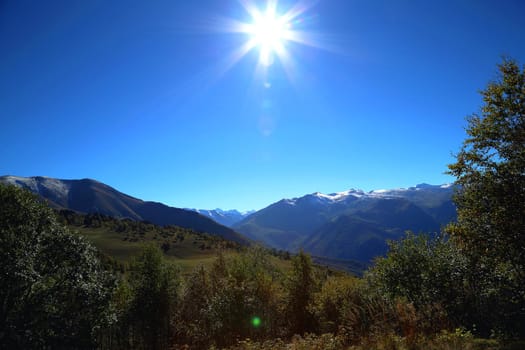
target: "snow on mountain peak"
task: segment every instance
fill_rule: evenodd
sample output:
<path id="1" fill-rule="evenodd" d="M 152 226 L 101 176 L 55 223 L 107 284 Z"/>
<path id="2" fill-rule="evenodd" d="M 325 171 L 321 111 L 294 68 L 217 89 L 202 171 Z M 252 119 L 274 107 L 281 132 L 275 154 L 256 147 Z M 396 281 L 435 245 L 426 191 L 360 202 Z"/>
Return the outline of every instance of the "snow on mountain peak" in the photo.
<path id="1" fill-rule="evenodd" d="M 290 205 L 295 205 L 297 200 L 304 198 L 311 198 L 325 204 L 343 201 L 350 197 L 357 198 L 374 198 L 372 197 L 391 198 L 400 197 L 406 195 L 406 193 L 413 191 L 419 191 L 432 190 L 447 189 L 451 188 L 454 184 L 435 185 L 423 184 L 419 184 L 414 187 L 407 188 L 383 189 L 374 190 L 367 192 L 357 189 L 350 189 L 345 191 L 326 194 L 319 192 L 315 192 L 309 195 L 303 197 L 283 200 L 286 203 Z"/>
<path id="2" fill-rule="evenodd" d="M 5 182 L 14 185 L 18 185 L 27 188 L 35 193 L 41 193 L 42 189 L 44 189 L 52 193 L 57 197 L 67 197 L 69 191 L 69 187 L 67 184 L 60 180 L 52 178 L 39 176 L 35 177 L 24 177 L 12 176 L 8 175 L 0 178 Z"/>
<path id="3" fill-rule="evenodd" d="M 323 199 L 332 202 L 336 202 L 344 200 L 350 196 L 357 197 L 361 197 L 365 194 L 362 190 L 350 189 L 350 190 L 339 192 L 328 194 L 324 194 L 320 192 L 315 192 L 313 195 L 321 199 Z"/>
<path id="4" fill-rule="evenodd" d="M 447 183 L 449 184 L 444 184 L 440 186 L 440 188 L 445 189 L 446 189 L 450 188 L 454 186 L 454 183 Z"/>

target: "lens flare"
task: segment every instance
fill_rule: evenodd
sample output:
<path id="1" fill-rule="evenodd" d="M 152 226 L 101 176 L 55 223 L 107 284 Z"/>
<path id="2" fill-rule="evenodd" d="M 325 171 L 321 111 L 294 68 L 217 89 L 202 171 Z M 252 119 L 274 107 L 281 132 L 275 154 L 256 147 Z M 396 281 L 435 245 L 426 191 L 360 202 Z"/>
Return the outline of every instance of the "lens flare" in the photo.
<path id="1" fill-rule="evenodd" d="M 252 317 L 251 322 L 253 327 L 256 328 L 260 327 L 261 323 L 261 319 L 257 316 L 253 316 L 255 317 Z"/>

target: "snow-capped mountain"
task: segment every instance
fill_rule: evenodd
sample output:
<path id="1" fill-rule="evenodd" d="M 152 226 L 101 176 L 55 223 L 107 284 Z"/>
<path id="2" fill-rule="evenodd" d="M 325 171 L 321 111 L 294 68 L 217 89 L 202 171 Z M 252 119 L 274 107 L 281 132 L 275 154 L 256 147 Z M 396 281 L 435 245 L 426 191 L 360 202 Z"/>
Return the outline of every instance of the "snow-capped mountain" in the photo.
<path id="1" fill-rule="evenodd" d="M 232 210 L 224 210 L 217 208 L 212 210 L 202 209 L 189 209 L 199 213 L 200 214 L 208 217 L 224 226 L 231 227 L 238 222 L 239 222 L 245 218 L 249 215 L 255 212 L 254 210 L 243 212 L 234 209 Z"/>
<path id="2" fill-rule="evenodd" d="M 434 185 L 424 184 L 419 184 L 414 187 L 393 189 L 388 190 L 384 189 L 374 190 L 368 192 L 358 189 L 352 189 L 345 191 L 328 194 L 324 194 L 320 192 L 316 192 L 305 196 L 291 199 L 283 199 L 292 206 L 298 201 L 304 200 L 306 198 L 315 198 L 319 203 L 328 204 L 338 203 L 359 198 L 417 198 L 424 193 L 432 193 L 436 194 L 440 193 L 448 195 L 453 188 L 453 184 Z"/>
<path id="3" fill-rule="evenodd" d="M 386 240 L 399 238 L 407 230 L 418 232 L 438 232 L 442 226 L 455 219 L 455 208 L 451 198 L 455 188 L 451 185 L 436 185 L 421 184 L 414 187 L 386 190 L 365 191 L 353 189 L 341 192 L 326 194 L 317 192 L 296 198 L 282 200 L 254 213 L 232 227 L 238 231 L 255 240 L 261 241 L 276 248 L 294 250 L 300 247 L 314 255 L 343 259 L 351 259 L 367 262 L 386 251 Z"/>

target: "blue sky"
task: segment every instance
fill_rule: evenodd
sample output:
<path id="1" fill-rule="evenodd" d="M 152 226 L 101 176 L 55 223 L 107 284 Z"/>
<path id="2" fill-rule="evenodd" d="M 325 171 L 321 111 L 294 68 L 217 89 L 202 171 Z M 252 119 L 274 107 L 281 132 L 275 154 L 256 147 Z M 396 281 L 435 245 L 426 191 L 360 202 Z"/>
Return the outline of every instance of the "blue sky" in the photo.
<path id="1" fill-rule="evenodd" d="M 251 22 L 251 18 L 238 0 L 160 1 L 41 1 L 9 0 L 0 2 L 0 175 L 45 176 L 70 179 L 94 178 L 130 195 L 179 207 L 259 209 L 284 197 L 293 197 L 317 191 L 328 193 L 354 188 L 367 190 L 410 186 L 423 182 L 437 184 L 454 181 L 444 173 L 464 138 L 465 116 L 478 111 L 482 102 L 478 92 L 496 75 L 496 66 L 506 54 L 525 64 L 524 1 L 446 0 L 436 1 L 374 0 L 279 1 L 278 12 L 282 14 L 295 5 L 304 10 L 290 26 L 315 42 L 315 46 L 283 42 L 293 61 L 283 62 L 277 58 L 261 75 L 257 46 L 232 65 L 228 58 L 250 38 L 249 34 L 227 32 L 230 21 Z M 266 1 L 251 2 L 263 10 Z"/>

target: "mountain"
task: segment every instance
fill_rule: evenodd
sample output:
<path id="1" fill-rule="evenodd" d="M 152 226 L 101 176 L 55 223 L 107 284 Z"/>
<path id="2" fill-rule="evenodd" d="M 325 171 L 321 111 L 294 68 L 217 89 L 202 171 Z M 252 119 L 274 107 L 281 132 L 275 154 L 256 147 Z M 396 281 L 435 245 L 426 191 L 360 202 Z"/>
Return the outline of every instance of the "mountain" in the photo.
<path id="1" fill-rule="evenodd" d="M 220 224 L 229 227 L 231 227 L 238 222 L 239 222 L 249 215 L 256 211 L 239 212 L 238 210 L 223 210 L 218 208 L 213 210 L 199 209 L 188 209 L 199 213 L 200 214 L 208 217 Z"/>
<path id="2" fill-rule="evenodd" d="M 318 192 L 297 198 L 281 200 L 249 216 L 232 227 L 253 240 L 261 241 L 276 248 L 295 251 L 300 248 L 314 255 L 338 259 L 349 259 L 369 263 L 373 258 L 386 252 L 388 239 L 396 239 L 402 236 L 407 229 L 416 232 L 438 232 L 442 226 L 455 219 L 455 209 L 452 199 L 454 188 L 450 185 L 437 186 L 425 184 L 421 184 L 407 189 L 379 190 L 367 192 L 353 189 L 339 193 L 323 194 Z"/>
<path id="3" fill-rule="evenodd" d="M 141 200 L 122 193 L 111 187 L 95 180 L 90 179 L 72 180 L 66 180 L 44 177 L 29 177 L 1 176 L 0 183 L 11 184 L 28 189 L 46 199 L 52 207 L 59 209 L 67 209 L 82 213 L 98 213 L 118 218 L 127 218 L 138 221 L 148 221 L 155 224 L 164 226 L 169 225 L 174 225 L 220 236 L 226 239 L 248 245 L 248 240 L 234 230 L 219 224 L 207 217 L 193 211 L 170 207 L 161 203 Z"/>
<path id="4" fill-rule="evenodd" d="M 147 221 L 160 225 L 174 225 L 216 235 L 247 245 L 249 241 L 238 232 L 253 240 L 259 241 L 278 249 L 295 251 L 301 248 L 315 256 L 343 261 L 354 260 L 368 264 L 373 258 L 386 252 L 388 239 L 396 239 L 402 236 L 407 229 L 416 232 L 438 232 L 442 226 L 455 219 L 455 207 L 452 201 L 454 189 L 451 185 L 438 186 L 422 184 L 406 189 L 378 190 L 367 192 L 353 189 L 332 194 L 314 193 L 297 198 L 281 200 L 263 209 L 249 215 L 233 210 L 187 210 L 171 207 L 155 202 L 143 201 L 120 192 L 109 186 L 91 179 L 73 180 L 63 180 L 45 177 L 29 177 L 1 176 L 0 183 L 13 184 L 28 189 L 44 198 L 55 208 L 71 210 L 82 213 L 98 213 L 118 218 L 128 218 L 139 221 Z"/>

